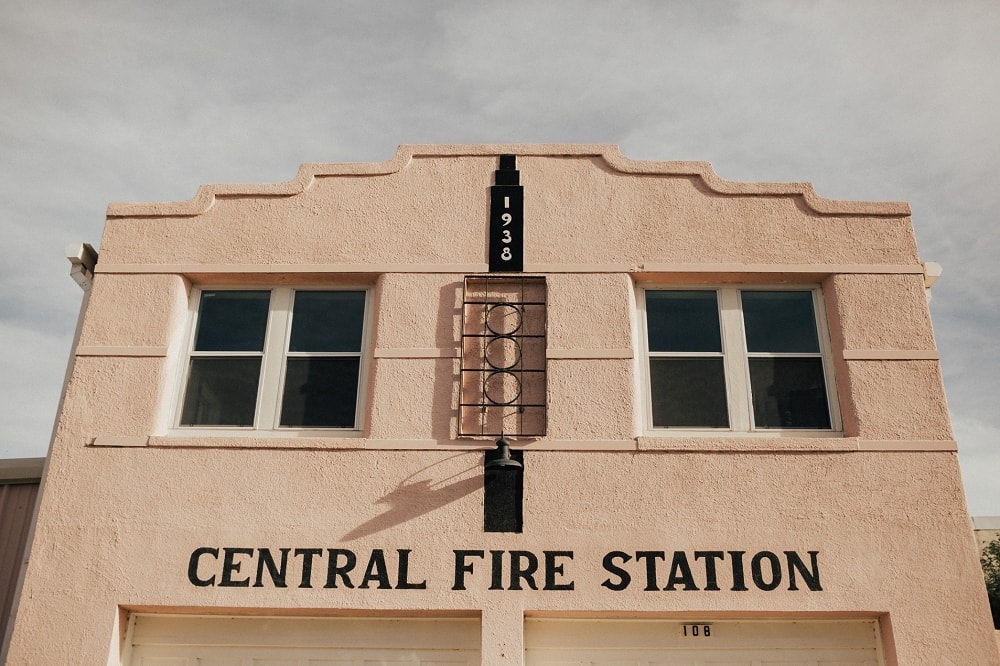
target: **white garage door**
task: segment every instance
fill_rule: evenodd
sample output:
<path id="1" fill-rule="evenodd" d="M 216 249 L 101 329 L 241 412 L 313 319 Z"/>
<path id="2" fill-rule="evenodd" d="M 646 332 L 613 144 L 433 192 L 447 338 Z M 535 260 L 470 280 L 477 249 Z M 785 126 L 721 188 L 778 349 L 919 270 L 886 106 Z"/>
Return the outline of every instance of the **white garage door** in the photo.
<path id="1" fill-rule="evenodd" d="M 883 666 L 876 622 L 872 621 L 719 621 L 685 624 L 674 621 L 652 620 L 577 620 L 530 618 L 525 621 L 525 665 L 531 666 Z"/>
<path id="2" fill-rule="evenodd" d="M 478 619 L 409 619 L 311 618 L 263 618 L 137 614 L 132 618 L 122 662 L 130 666 L 367 666 L 390 664 L 396 666 L 473 666 L 480 664 L 480 623 Z"/>

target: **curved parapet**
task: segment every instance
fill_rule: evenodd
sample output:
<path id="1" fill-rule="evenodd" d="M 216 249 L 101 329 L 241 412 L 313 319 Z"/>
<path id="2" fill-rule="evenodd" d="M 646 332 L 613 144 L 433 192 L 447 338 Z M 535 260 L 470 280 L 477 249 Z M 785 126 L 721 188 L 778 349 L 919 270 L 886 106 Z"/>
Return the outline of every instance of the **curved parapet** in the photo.
<path id="1" fill-rule="evenodd" d="M 107 217 L 186 217 L 199 215 L 211 208 L 217 198 L 266 197 L 292 197 L 309 189 L 317 178 L 389 175 L 403 170 L 412 159 L 420 157 L 475 156 L 507 154 L 534 156 L 599 157 L 614 171 L 630 174 L 698 177 L 709 191 L 723 195 L 777 197 L 799 197 L 807 208 L 818 215 L 902 217 L 910 215 L 910 206 L 904 202 L 868 202 L 833 200 L 819 196 L 810 183 L 741 182 L 725 180 L 716 174 L 710 163 L 695 161 L 649 161 L 633 160 L 622 155 L 617 145 L 608 144 L 485 144 L 463 145 L 442 144 L 438 145 L 401 145 L 393 158 L 382 162 L 366 163 L 306 163 L 301 165 L 295 177 L 287 182 L 256 184 L 218 184 L 201 186 L 193 198 L 186 201 L 150 203 L 111 203 L 107 210 Z"/>

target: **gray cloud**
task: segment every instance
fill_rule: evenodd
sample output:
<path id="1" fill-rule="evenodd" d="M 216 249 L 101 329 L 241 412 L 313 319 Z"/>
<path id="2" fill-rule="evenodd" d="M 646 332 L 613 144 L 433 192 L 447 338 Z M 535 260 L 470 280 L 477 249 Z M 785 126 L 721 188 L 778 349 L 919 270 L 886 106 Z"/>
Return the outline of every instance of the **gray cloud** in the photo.
<path id="1" fill-rule="evenodd" d="M 625 154 L 636 159 L 712 161 L 723 178 L 757 181 L 812 181 L 820 194 L 831 198 L 910 201 L 922 257 L 944 263 L 945 275 L 934 288 L 932 310 L 973 513 L 1000 513 L 1000 485 L 995 441 L 1000 441 L 1000 350 L 1000 281 L 991 265 L 1000 240 L 994 211 L 1000 210 L 1000 190 L 993 181 L 1000 165 L 1000 134 L 994 126 L 1000 91 L 994 68 L 999 59 L 1000 4 L 978 2 L 583 2 L 200 2 L 147 3 L 38 1 L 0 3 L 0 221 L 7 246 L 5 271 L 0 278 L 0 365 L 8 378 L 0 392 L 6 430 L 0 456 L 41 455 L 46 447 L 81 292 L 70 282 L 61 249 L 70 242 L 98 242 L 108 201 L 188 199 L 203 182 L 279 182 L 293 177 L 301 161 L 383 161 L 400 142 L 618 142 Z"/>

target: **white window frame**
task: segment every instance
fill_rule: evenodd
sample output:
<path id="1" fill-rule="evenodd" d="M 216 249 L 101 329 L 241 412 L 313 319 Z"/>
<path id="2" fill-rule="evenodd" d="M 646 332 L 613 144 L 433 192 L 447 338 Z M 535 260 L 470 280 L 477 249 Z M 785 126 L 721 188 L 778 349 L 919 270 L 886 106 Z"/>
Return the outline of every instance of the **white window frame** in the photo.
<path id="1" fill-rule="evenodd" d="M 286 286 L 244 284 L 240 285 L 207 285 L 194 288 L 189 299 L 189 312 L 184 355 L 171 423 L 170 434 L 184 436 L 252 435 L 256 437 L 313 437 L 317 436 L 360 437 L 364 428 L 362 396 L 366 395 L 372 296 L 369 286 L 326 285 Z M 205 291 L 269 291 L 270 297 L 263 351 L 259 353 L 263 358 L 252 426 L 211 425 L 182 425 L 181 420 L 185 395 L 188 387 L 191 359 L 201 355 L 245 357 L 254 356 L 256 352 L 197 352 L 193 350 L 202 295 Z M 282 388 L 285 380 L 286 359 L 297 357 L 359 357 L 358 391 L 355 400 L 354 426 L 345 428 L 280 426 Z M 294 293 L 307 291 L 359 291 L 365 293 L 361 348 L 359 352 L 288 352 L 291 330 Z"/>
<path id="2" fill-rule="evenodd" d="M 639 285 L 637 302 L 640 324 L 640 373 L 643 383 L 641 394 L 645 402 L 643 434 L 647 436 L 716 436 L 729 433 L 740 436 L 763 437 L 843 437 L 842 423 L 832 361 L 832 349 L 821 287 L 817 285 L 794 285 L 745 283 L 697 285 L 693 284 L 675 285 L 657 283 Z M 759 428 L 755 426 L 748 359 L 756 357 L 782 357 L 817 357 L 821 359 L 831 428 L 827 429 L 783 428 Z M 686 357 L 723 357 L 729 427 L 653 426 L 650 358 L 671 356 Z M 819 353 L 748 353 L 741 301 L 740 291 L 804 291 L 812 294 L 817 336 L 820 349 Z M 648 291 L 716 291 L 723 352 L 650 352 L 645 296 Z"/>

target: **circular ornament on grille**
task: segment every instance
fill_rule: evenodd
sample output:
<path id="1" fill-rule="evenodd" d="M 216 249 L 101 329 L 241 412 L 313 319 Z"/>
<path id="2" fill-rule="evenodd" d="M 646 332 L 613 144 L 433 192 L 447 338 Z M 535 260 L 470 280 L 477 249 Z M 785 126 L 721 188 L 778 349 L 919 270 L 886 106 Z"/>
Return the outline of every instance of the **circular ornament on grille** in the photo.
<path id="1" fill-rule="evenodd" d="M 520 309 L 513 305 L 505 303 L 500 303 L 488 306 L 485 316 L 485 324 L 488 330 L 495 335 L 511 335 L 517 332 L 521 328 L 522 322 L 522 315 Z"/>
<path id="2" fill-rule="evenodd" d="M 483 394 L 488 401 L 495 405 L 512 405 L 519 399 L 521 392 L 521 383 L 517 376 L 508 370 L 497 370 L 487 374 L 483 383 Z"/>
<path id="3" fill-rule="evenodd" d="M 498 336 L 489 340 L 485 347 L 484 353 L 485 359 L 490 367 L 496 370 L 509 370 L 517 365 L 521 359 L 521 350 L 520 345 L 515 338 L 508 336 Z"/>

